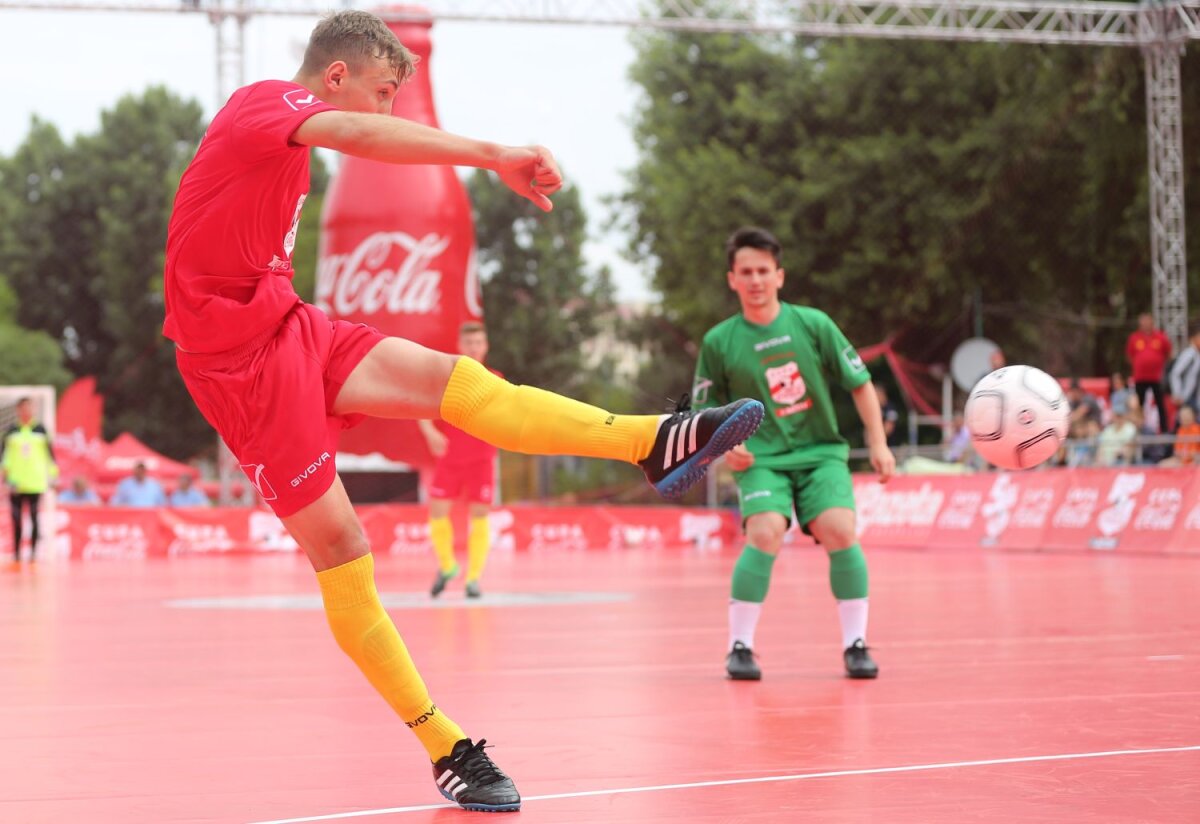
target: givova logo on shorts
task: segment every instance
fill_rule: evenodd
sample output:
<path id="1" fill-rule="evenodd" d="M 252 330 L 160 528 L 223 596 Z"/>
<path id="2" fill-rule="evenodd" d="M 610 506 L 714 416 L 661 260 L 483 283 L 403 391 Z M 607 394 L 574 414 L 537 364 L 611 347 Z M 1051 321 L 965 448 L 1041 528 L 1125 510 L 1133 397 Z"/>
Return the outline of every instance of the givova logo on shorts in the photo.
<path id="1" fill-rule="evenodd" d="M 264 471 L 266 467 L 262 464 L 241 464 L 240 467 L 246 475 L 255 489 L 264 501 L 272 501 L 278 498 L 277 494 L 265 476 Z"/>

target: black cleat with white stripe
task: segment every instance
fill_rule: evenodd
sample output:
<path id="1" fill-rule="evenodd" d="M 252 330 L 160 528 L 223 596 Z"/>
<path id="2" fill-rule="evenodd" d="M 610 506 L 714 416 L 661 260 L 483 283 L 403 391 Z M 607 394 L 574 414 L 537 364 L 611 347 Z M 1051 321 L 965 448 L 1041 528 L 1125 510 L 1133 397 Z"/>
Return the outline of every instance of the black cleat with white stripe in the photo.
<path id="1" fill-rule="evenodd" d="M 764 414 L 763 404 L 756 400 L 742 399 L 727 405 L 698 412 L 691 410 L 689 396 L 685 394 L 679 401 L 673 414 L 661 423 L 650 455 L 639 463 L 648 480 L 661 495 L 670 498 L 679 497 L 703 476 L 709 464 L 753 434 L 761 422 Z"/>
<path id="2" fill-rule="evenodd" d="M 482 738 L 475 744 L 469 739 L 462 739 L 455 744 L 451 754 L 440 759 L 432 766 L 436 784 L 442 795 L 466 810 L 488 812 L 511 812 L 520 810 L 520 796 L 512 780 L 498 768 L 484 751 L 486 741 Z"/>

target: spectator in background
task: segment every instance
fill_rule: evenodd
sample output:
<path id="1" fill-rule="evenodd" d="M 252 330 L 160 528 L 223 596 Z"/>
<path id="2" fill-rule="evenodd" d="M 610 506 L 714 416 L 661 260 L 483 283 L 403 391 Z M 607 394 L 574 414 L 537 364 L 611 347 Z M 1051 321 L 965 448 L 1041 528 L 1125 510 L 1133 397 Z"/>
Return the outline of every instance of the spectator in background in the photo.
<path id="1" fill-rule="evenodd" d="M 1077 423 L 1083 423 L 1094 424 L 1097 433 L 1102 422 L 1102 414 L 1100 404 L 1094 396 L 1082 389 L 1078 378 L 1071 378 L 1067 394 L 1070 405 L 1070 422 L 1073 426 Z"/>
<path id="2" fill-rule="evenodd" d="M 944 457 L 945 461 L 952 463 L 966 463 L 971 453 L 971 440 L 969 430 L 965 424 L 965 419 L 962 411 L 954 414 L 951 428 L 947 432 L 948 437 L 945 442 Z"/>
<path id="3" fill-rule="evenodd" d="M 1109 404 L 1111 413 L 1114 417 L 1119 414 L 1127 417 L 1131 417 L 1131 409 L 1130 400 L 1134 392 L 1128 386 L 1124 375 L 1119 372 L 1114 372 L 1110 379 L 1110 389 Z"/>
<path id="4" fill-rule="evenodd" d="M 889 399 L 886 387 L 881 384 L 875 384 L 876 392 L 880 404 L 886 441 L 889 446 L 899 446 L 902 442 L 902 434 L 899 427 L 899 413 L 896 407 Z"/>
<path id="5" fill-rule="evenodd" d="M 166 506 L 167 500 L 164 492 L 158 481 L 148 476 L 144 462 L 139 462 L 135 465 L 133 475 L 125 478 L 120 481 L 110 502 L 114 506 L 141 507 L 159 507 Z"/>
<path id="6" fill-rule="evenodd" d="M 1167 411 L 1163 389 L 1164 368 L 1172 353 L 1172 345 L 1165 333 L 1155 327 L 1153 316 L 1149 313 L 1142 313 L 1138 318 L 1138 329 L 1129 335 L 1126 347 L 1126 354 L 1132 369 L 1132 373 L 1136 394 L 1144 410 L 1147 394 L 1152 394 L 1157 409 L 1159 426 L 1159 432 L 1168 433 Z"/>
<path id="7" fill-rule="evenodd" d="M 1190 407 L 1180 407 L 1180 427 L 1175 434 L 1175 456 L 1174 461 L 1181 467 L 1194 467 L 1200 457 L 1200 423 L 1196 423 L 1196 417 L 1195 410 Z"/>
<path id="8" fill-rule="evenodd" d="M 31 524 L 31 561 L 34 557 L 39 539 L 39 500 L 59 474 L 48 434 L 42 424 L 35 419 L 32 398 L 22 397 L 16 403 L 16 421 L 4 435 L 0 448 L 0 483 L 7 484 L 10 494 L 14 559 L 19 561 L 22 538 L 22 511 L 27 505 Z"/>
<path id="9" fill-rule="evenodd" d="M 210 505 L 208 497 L 197 487 L 193 485 L 191 474 L 185 474 L 180 475 L 175 489 L 168 498 L 168 504 L 173 507 L 206 507 Z"/>
<path id="10" fill-rule="evenodd" d="M 1097 466 L 1114 466 L 1133 464 L 1138 432 L 1138 427 L 1130 418 L 1127 412 L 1120 413 L 1114 412 L 1112 421 L 1098 434 L 1095 459 Z"/>
<path id="11" fill-rule="evenodd" d="M 1175 404 L 1189 406 L 1195 412 L 1200 412 L 1200 323 L 1194 322 L 1189 328 L 1189 344 L 1179 355 L 1172 366 L 1169 376 L 1169 391 Z"/>
<path id="12" fill-rule="evenodd" d="M 1178 415 L 1178 426 L 1173 457 L 1160 462 L 1159 466 L 1196 466 L 1200 457 L 1200 425 L 1197 421 L 1196 412 L 1189 406 L 1181 406 Z"/>
<path id="13" fill-rule="evenodd" d="M 76 476 L 72 481 L 71 487 L 59 494 L 57 503 L 77 506 L 84 505 L 98 505 L 102 503 L 94 490 L 89 487 L 87 479 L 82 476 Z"/>

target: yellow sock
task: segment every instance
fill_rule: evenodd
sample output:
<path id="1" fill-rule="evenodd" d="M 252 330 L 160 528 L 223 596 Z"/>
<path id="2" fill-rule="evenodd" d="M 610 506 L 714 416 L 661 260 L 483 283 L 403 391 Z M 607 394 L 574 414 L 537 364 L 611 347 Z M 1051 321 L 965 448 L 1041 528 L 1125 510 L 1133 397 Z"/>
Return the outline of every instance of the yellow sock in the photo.
<path id="1" fill-rule="evenodd" d="M 490 533 L 488 517 L 486 515 L 482 517 L 471 518 L 469 526 L 468 539 L 468 550 L 469 556 L 466 582 L 472 582 L 480 579 L 486 563 L 490 548 Z"/>
<path id="2" fill-rule="evenodd" d="M 456 566 L 453 541 L 453 527 L 449 516 L 430 518 L 430 536 L 435 554 L 438 560 L 440 572 L 445 575 L 453 572 Z"/>
<path id="3" fill-rule="evenodd" d="M 635 463 L 649 456 L 662 415 L 636 416 L 614 415 L 602 409 L 536 388 L 514 385 L 497 377 L 472 358 L 459 357 L 441 402 L 441 416 L 450 424 L 505 450 L 533 454 L 559 455 L 563 454 L 614 459 Z"/>
<path id="4" fill-rule="evenodd" d="M 392 621 L 383 608 L 376 590 L 373 574 L 373 555 L 367 554 L 346 564 L 317 573 L 329 626 L 339 646 L 358 666 L 372 685 L 413 731 L 434 761 L 450 753 L 455 742 L 466 737 L 463 731 L 431 701 L 428 691 Z"/>

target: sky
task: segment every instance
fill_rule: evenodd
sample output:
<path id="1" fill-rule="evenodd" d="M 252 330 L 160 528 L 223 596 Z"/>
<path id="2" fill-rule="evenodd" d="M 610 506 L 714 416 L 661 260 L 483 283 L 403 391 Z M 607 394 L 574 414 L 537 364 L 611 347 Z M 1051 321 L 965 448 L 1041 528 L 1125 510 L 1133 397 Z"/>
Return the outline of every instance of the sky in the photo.
<path id="1" fill-rule="evenodd" d="M 636 156 L 630 127 L 637 91 L 626 75 L 634 56 L 627 29 L 617 27 L 441 22 L 434 26 L 434 51 L 429 65 L 440 124 L 449 131 L 508 144 L 542 143 L 554 152 L 567 177 L 579 187 L 589 219 L 589 240 L 584 252 L 591 266 L 610 265 L 622 300 L 645 301 L 651 292 L 641 268 L 621 257 L 625 238 L 602 229 L 609 212 L 601 200 L 624 189 L 622 174 L 633 167 Z M 31 115 L 54 124 L 66 138 L 98 129 L 100 112 L 126 93 L 139 93 L 152 83 L 164 85 L 179 95 L 200 101 L 209 117 L 217 108 L 215 31 L 203 15 L 100 12 L 28 12 L 0 9 L 0 67 L 7 79 L 0 129 L 0 154 L 10 154 L 27 135 Z M 315 18 L 255 17 L 245 27 L 245 82 L 269 78 L 292 78 Z"/>

